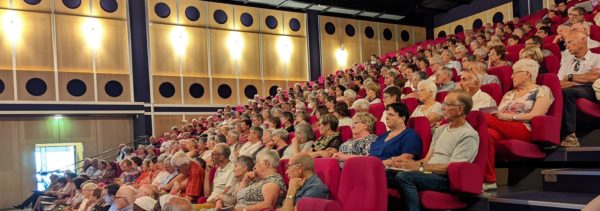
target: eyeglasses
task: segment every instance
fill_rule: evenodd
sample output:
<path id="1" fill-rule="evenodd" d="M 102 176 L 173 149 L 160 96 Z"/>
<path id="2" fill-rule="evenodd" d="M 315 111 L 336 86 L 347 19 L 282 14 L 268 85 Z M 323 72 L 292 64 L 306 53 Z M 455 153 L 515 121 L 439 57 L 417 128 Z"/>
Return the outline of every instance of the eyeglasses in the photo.
<path id="1" fill-rule="evenodd" d="M 518 74 L 516 73 L 525 72 L 529 72 L 527 71 L 515 71 L 511 74 L 514 75 Z"/>
<path id="2" fill-rule="evenodd" d="M 443 104 L 443 108 L 444 107 L 459 106 L 462 106 L 462 104 L 451 104 L 447 102 L 443 102 L 442 106 Z"/>
<path id="3" fill-rule="evenodd" d="M 293 166 L 299 165 L 299 163 L 296 163 L 292 164 L 288 163 L 287 165 L 286 163 L 286 169 L 288 169 Z"/>
<path id="4" fill-rule="evenodd" d="M 352 122 L 351 125 L 351 127 L 354 127 L 358 124 L 367 124 L 363 122 Z"/>

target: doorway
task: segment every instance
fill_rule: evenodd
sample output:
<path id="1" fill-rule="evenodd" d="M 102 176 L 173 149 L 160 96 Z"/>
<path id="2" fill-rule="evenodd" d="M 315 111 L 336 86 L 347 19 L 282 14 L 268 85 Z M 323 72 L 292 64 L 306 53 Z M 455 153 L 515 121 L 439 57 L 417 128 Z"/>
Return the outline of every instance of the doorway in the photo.
<path id="1" fill-rule="evenodd" d="M 62 176 L 64 172 L 75 172 L 79 165 L 76 163 L 82 159 L 82 143 L 57 143 L 55 144 L 36 144 L 35 149 L 35 168 L 37 182 L 36 187 L 37 190 L 45 190 L 50 183 L 50 175 L 55 174 Z"/>

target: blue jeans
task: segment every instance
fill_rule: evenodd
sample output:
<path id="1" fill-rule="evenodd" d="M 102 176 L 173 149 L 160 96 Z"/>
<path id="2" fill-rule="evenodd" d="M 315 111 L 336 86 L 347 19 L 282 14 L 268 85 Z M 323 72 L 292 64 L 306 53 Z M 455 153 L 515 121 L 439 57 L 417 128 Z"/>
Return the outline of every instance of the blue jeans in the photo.
<path id="1" fill-rule="evenodd" d="M 431 173 L 427 174 L 416 171 L 411 171 L 407 172 L 401 171 L 396 174 L 393 182 L 392 187 L 398 189 L 401 195 L 401 199 L 406 211 L 419 211 L 420 209 L 419 191 L 427 190 L 438 191 L 449 191 L 449 181 L 447 176 L 440 175 Z"/>

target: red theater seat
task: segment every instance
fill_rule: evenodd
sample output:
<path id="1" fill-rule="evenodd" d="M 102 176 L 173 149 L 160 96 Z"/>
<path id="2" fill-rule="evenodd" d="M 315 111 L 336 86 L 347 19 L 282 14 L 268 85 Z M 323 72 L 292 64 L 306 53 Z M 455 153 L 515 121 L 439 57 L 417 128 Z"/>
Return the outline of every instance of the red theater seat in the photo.
<path id="1" fill-rule="evenodd" d="M 499 84 L 495 83 L 491 83 L 493 84 L 488 84 L 481 86 L 481 90 L 484 92 L 485 92 L 491 96 L 496 102 L 497 106 L 501 101 L 502 97 L 503 97 L 502 90 Z"/>
<path id="2" fill-rule="evenodd" d="M 502 93 L 504 94 L 510 90 L 512 89 L 512 78 L 511 80 L 512 72 L 512 67 L 508 66 L 502 66 L 498 67 L 488 69 L 489 74 L 494 75 L 498 77 L 502 86 Z"/>
<path id="3" fill-rule="evenodd" d="M 379 120 L 382 116 L 384 111 L 385 111 L 385 105 L 382 103 L 375 103 L 377 104 L 372 104 L 369 106 L 369 110 L 368 112 L 374 115 L 375 118 Z"/>
<path id="4" fill-rule="evenodd" d="M 351 130 L 350 126 L 341 126 L 337 128 L 338 133 L 339 132 L 342 142 L 345 142 L 352 138 L 352 128 Z"/>
<path id="5" fill-rule="evenodd" d="M 548 56 L 544 57 L 543 61 L 545 64 L 548 71 L 548 73 L 557 74 L 560 68 L 560 62 L 559 58 L 553 55 Z"/>
<path id="6" fill-rule="evenodd" d="M 330 199 L 337 200 L 337 193 L 339 185 L 340 175 L 341 173 L 338 160 L 333 158 L 320 158 L 314 160 L 314 169 L 316 174 L 328 188 L 330 191 Z"/>
<path id="7" fill-rule="evenodd" d="M 442 103 L 443 103 L 445 99 L 448 94 L 448 91 L 443 91 L 445 92 L 438 92 L 436 95 L 436 101 Z"/>
<path id="8" fill-rule="evenodd" d="M 375 135 L 379 136 L 387 131 L 386 125 L 382 122 L 381 121 L 377 121 L 375 124 Z"/>
<path id="9" fill-rule="evenodd" d="M 576 100 L 577 109 L 588 115 L 592 116 L 596 118 L 600 118 L 600 103 L 590 101 L 584 98 L 580 98 Z"/>

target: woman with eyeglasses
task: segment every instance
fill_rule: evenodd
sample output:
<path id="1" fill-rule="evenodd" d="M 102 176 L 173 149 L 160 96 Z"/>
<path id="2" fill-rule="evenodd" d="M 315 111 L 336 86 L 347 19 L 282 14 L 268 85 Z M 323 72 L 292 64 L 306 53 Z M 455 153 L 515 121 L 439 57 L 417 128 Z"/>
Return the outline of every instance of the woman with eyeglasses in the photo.
<path id="1" fill-rule="evenodd" d="M 372 114 L 365 112 L 361 112 L 356 114 L 352 119 L 352 132 L 353 138 L 341 144 L 339 148 L 339 152 L 334 153 L 331 157 L 338 159 L 340 162 L 340 167 L 343 167 L 343 162 L 348 159 L 352 157 L 359 156 L 364 156 L 368 154 L 371 145 L 377 137 L 374 133 L 375 129 L 375 125 L 376 119 Z"/>
<path id="2" fill-rule="evenodd" d="M 265 149 L 258 153 L 253 171 L 246 173 L 239 185 L 239 190 L 237 194 L 237 203 L 235 206 L 235 210 L 260 210 L 277 208 L 281 207 L 284 199 L 287 188 L 283 180 L 282 176 L 277 173 L 277 169 L 279 164 L 279 155 L 275 150 Z"/>
<path id="3" fill-rule="evenodd" d="M 410 117 L 420 117 L 422 116 L 427 118 L 430 124 L 430 127 L 435 128 L 437 124 L 442 118 L 443 114 L 442 109 L 442 104 L 436 101 L 435 97 L 437 93 L 437 87 L 433 81 L 429 80 L 425 80 L 420 82 L 417 86 L 416 95 L 418 100 L 421 104 L 417 106 Z"/>
<path id="4" fill-rule="evenodd" d="M 493 46 L 490 50 L 488 54 L 488 68 L 491 68 L 503 66 L 509 66 L 512 64 L 508 61 L 504 61 L 504 57 L 506 53 L 504 46 L 499 45 L 497 46 Z"/>
<path id="5" fill-rule="evenodd" d="M 492 114 L 485 114 L 485 117 L 491 142 L 488 145 L 488 159 L 484 181 L 484 190 L 496 189 L 495 156 L 494 142 L 505 139 L 516 139 L 526 141 L 531 141 L 531 127 L 529 121 L 533 118 L 537 116 L 546 114 L 554 99 L 551 90 L 546 85 L 539 85 L 535 84 L 538 73 L 539 63 L 531 59 L 520 59 L 513 67 L 512 80 L 514 89 L 505 94 L 498 107 L 498 113 Z"/>
<path id="6" fill-rule="evenodd" d="M 320 117 L 319 124 L 319 131 L 321 135 L 311 146 L 312 150 L 310 152 L 311 157 L 315 158 L 320 157 L 331 157 L 332 154 L 336 152 L 338 148 L 342 141 L 341 140 L 339 132 L 337 130 L 339 122 L 337 118 L 332 115 L 328 114 Z"/>

